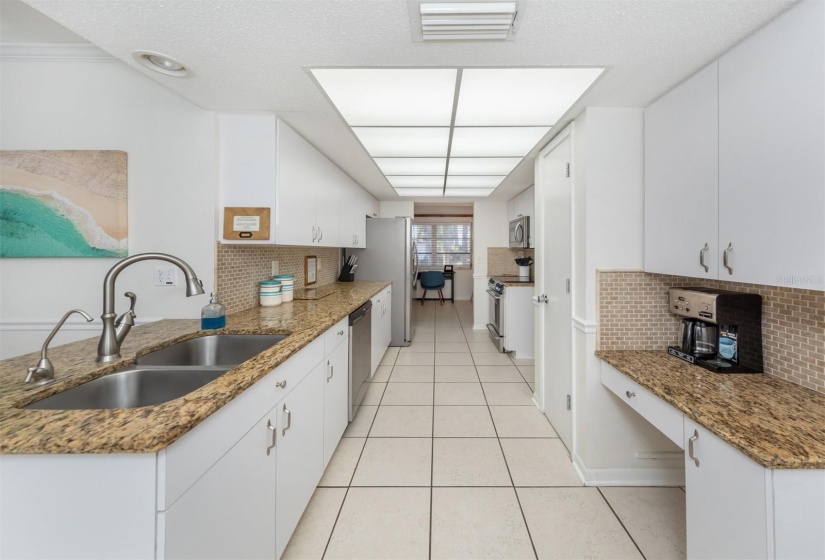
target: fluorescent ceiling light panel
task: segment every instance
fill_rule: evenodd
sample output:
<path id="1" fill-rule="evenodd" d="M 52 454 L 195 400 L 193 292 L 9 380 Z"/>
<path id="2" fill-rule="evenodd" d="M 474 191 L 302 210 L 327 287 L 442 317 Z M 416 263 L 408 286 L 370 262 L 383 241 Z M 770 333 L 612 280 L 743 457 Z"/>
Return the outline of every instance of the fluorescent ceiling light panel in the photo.
<path id="1" fill-rule="evenodd" d="M 422 127 L 418 128 L 399 128 L 395 127 L 377 128 L 351 127 L 353 131 L 373 158 L 382 157 L 446 157 L 449 138 L 449 128 Z"/>
<path id="2" fill-rule="evenodd" d="M 463 69 L 455 126 L 526 126 L 555 124 L 592 84 L 604 70 L 603 68 L 501 68 L 497 69 Z"/>
<path id="3" fill-rule="evenodd" d="M 444 196 L 447 197 L 485 197 L 490 195 L 495 189 L 493 188 L 464 188 L 460 189 L 446 189 Z"/>
<path id="4" fill-rule="evenodd" d="M 423 40 L 502 40 L 507 38 L 513 26 L 517 10 L 516 2 L 426 2 L 419 5 Z"/>
<path id="5" fill-rule="evenodd" d="M 313 74 L 339 112 L 350 126 L 449 126 L 451 121 L 457 71 L 453 69 L 313 69 Z"/>
<path id="6" fill-rule="evenodd" d="M 447 176 L 446 189 L 459 188 L 494 188 L 498 186 L 505 177 L 506 176 Z"/>
<path id="7" fill-rule="evenodd" d="M 429 188 L 425 189 L 417 188 L 398 188 L 400 189 L 395 189 L 397 194 L 400 196 L 409 196 L 422 197 L 426 196 L 431 197 L 441 197 L 443 189 L 441 188 Z"/>
<path id="8" fill-rule="evenodd" d="M 439 176 L 387 176 L 386 178 L 394 188 L 443 188 L 444 184 L 444 175 Z"/>
<path id="9" fill-rule="evenodd" d="M 508 175 L 523 159 L 519 157 L 505 158 L 452 158 L 451 156 L 447 175 Z"/>
<path id="10" fill-rule="evenodd" d="M 439 175 L 444 173 L 446 166 L 446 158 L 374 158 L 375 162 L 384 175 L 388 176 L 393 175 Z"/>
<path id="11" fill-rule="evenodd" d="M 451 151 L 451 155 L 455 157 L 476 157 L 499 156 L 524 157 L 550 129 L 550 127 L 455 127 Z"/>

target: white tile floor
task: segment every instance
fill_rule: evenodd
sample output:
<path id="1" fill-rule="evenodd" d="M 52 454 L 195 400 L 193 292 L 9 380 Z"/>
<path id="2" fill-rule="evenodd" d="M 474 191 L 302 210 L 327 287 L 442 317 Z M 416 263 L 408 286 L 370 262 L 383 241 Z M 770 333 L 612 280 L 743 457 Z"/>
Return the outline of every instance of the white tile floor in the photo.
<path id="1" fill-rule="evenodd" d="M 535 370 L 530 360 L 515 360 L 496 351 L 486 334 L 473 331 L 471 302 L 432 303 L 414 307 L 415 338 L 410 348 L 389 348 L 373 378 L 363 406 L 349 426 L 282 558 L 286 559 L 519 558 L 685 559 L 685 495 L 680 488 L 584 488 L 571 466 L 569 453 L 546 418 L 531 404 Z"/>

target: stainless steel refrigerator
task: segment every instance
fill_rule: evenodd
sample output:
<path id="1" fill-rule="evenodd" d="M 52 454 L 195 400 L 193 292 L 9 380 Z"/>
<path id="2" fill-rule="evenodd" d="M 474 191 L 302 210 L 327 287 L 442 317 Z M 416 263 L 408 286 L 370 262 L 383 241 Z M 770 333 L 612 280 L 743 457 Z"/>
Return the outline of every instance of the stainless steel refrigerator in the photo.
<path id="1" fill-rule="evenodd" d="M 413 291 L 417 280 L 418 262 L 415 244 L 412 238 L 412 218 L 369 218 L 366 222 L 366 249 L 351 249 L 346 252 L 358 257 L 354 280 L 392 280 L 392 333 L 391 346 L 409 346 L 413 335 L 412 331 L 411 308 Z"/>

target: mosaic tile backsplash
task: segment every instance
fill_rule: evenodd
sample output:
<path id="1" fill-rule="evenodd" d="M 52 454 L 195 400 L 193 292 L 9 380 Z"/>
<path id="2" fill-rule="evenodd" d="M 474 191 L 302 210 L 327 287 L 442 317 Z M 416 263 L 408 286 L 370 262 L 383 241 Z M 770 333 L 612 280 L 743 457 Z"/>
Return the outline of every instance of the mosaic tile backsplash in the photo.
<path id="1" fill-rule="evenodd" d="M 305 256 L 317 256 L 319 269 L 314 287 L 318 287 L 335 282 L 339 272 L 339 249 L 335 248 L 252 245 L 229 245 L 217 243 L 216 266 L 216 285 L 221 301 L 227 308 L 227 314 L 258 306 L 258 282 L 272 276 L 272 261 L 279 260 L 279 274 L 295 274 L 294 288 L 297 290 L 305 287 Z"/>
<path id="2" fill-rule="evenodd" d="M 761 294 L 763 301 L 763 344 L 765 372 L 825 394 L 825 293 L 817 291 L 647 273 L 639 271 L 598 271 L 598 321 L 597 348 L 603 350 L 665 350 L 667 346 L 677 343 L 680 318 L 668 311 L 668 288 L 694 286 Z"/>
<path id="3" fill-rule="evenodd" d="M 513 249 L 506 247 L 488 247 L 487 266 L 489 276 L 506 276 L 513 275 L 517 276 L 519 273 L 518 265 L 514 261 L 515 258 L 531 256 L 535 261 L 535 249 Z M 535 262 L 531 267 L 531 277 L 534 277 Z"/>

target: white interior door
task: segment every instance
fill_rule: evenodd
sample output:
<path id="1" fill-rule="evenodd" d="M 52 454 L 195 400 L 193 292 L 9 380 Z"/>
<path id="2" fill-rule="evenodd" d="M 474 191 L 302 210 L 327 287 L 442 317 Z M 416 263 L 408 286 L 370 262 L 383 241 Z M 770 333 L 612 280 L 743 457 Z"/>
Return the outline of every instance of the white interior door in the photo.
<path id="1" fill-rule="evenodd" d="M 537 386 L 546 415 L 567 447 L 572 448 L 572 415 L 568 407 L 568 400 L 572 394 L 572 299 L 570 291 L 572 272 L 571 193 L 572 182 L 569 176 L 570 140 L 569 136 L 554 147 L 539 154 L 536 175 L 536 204 L 537 220 L 536 251 L 537 259 L 536 276 L 538 316 L 537 372 L 541 378 Z"/>

